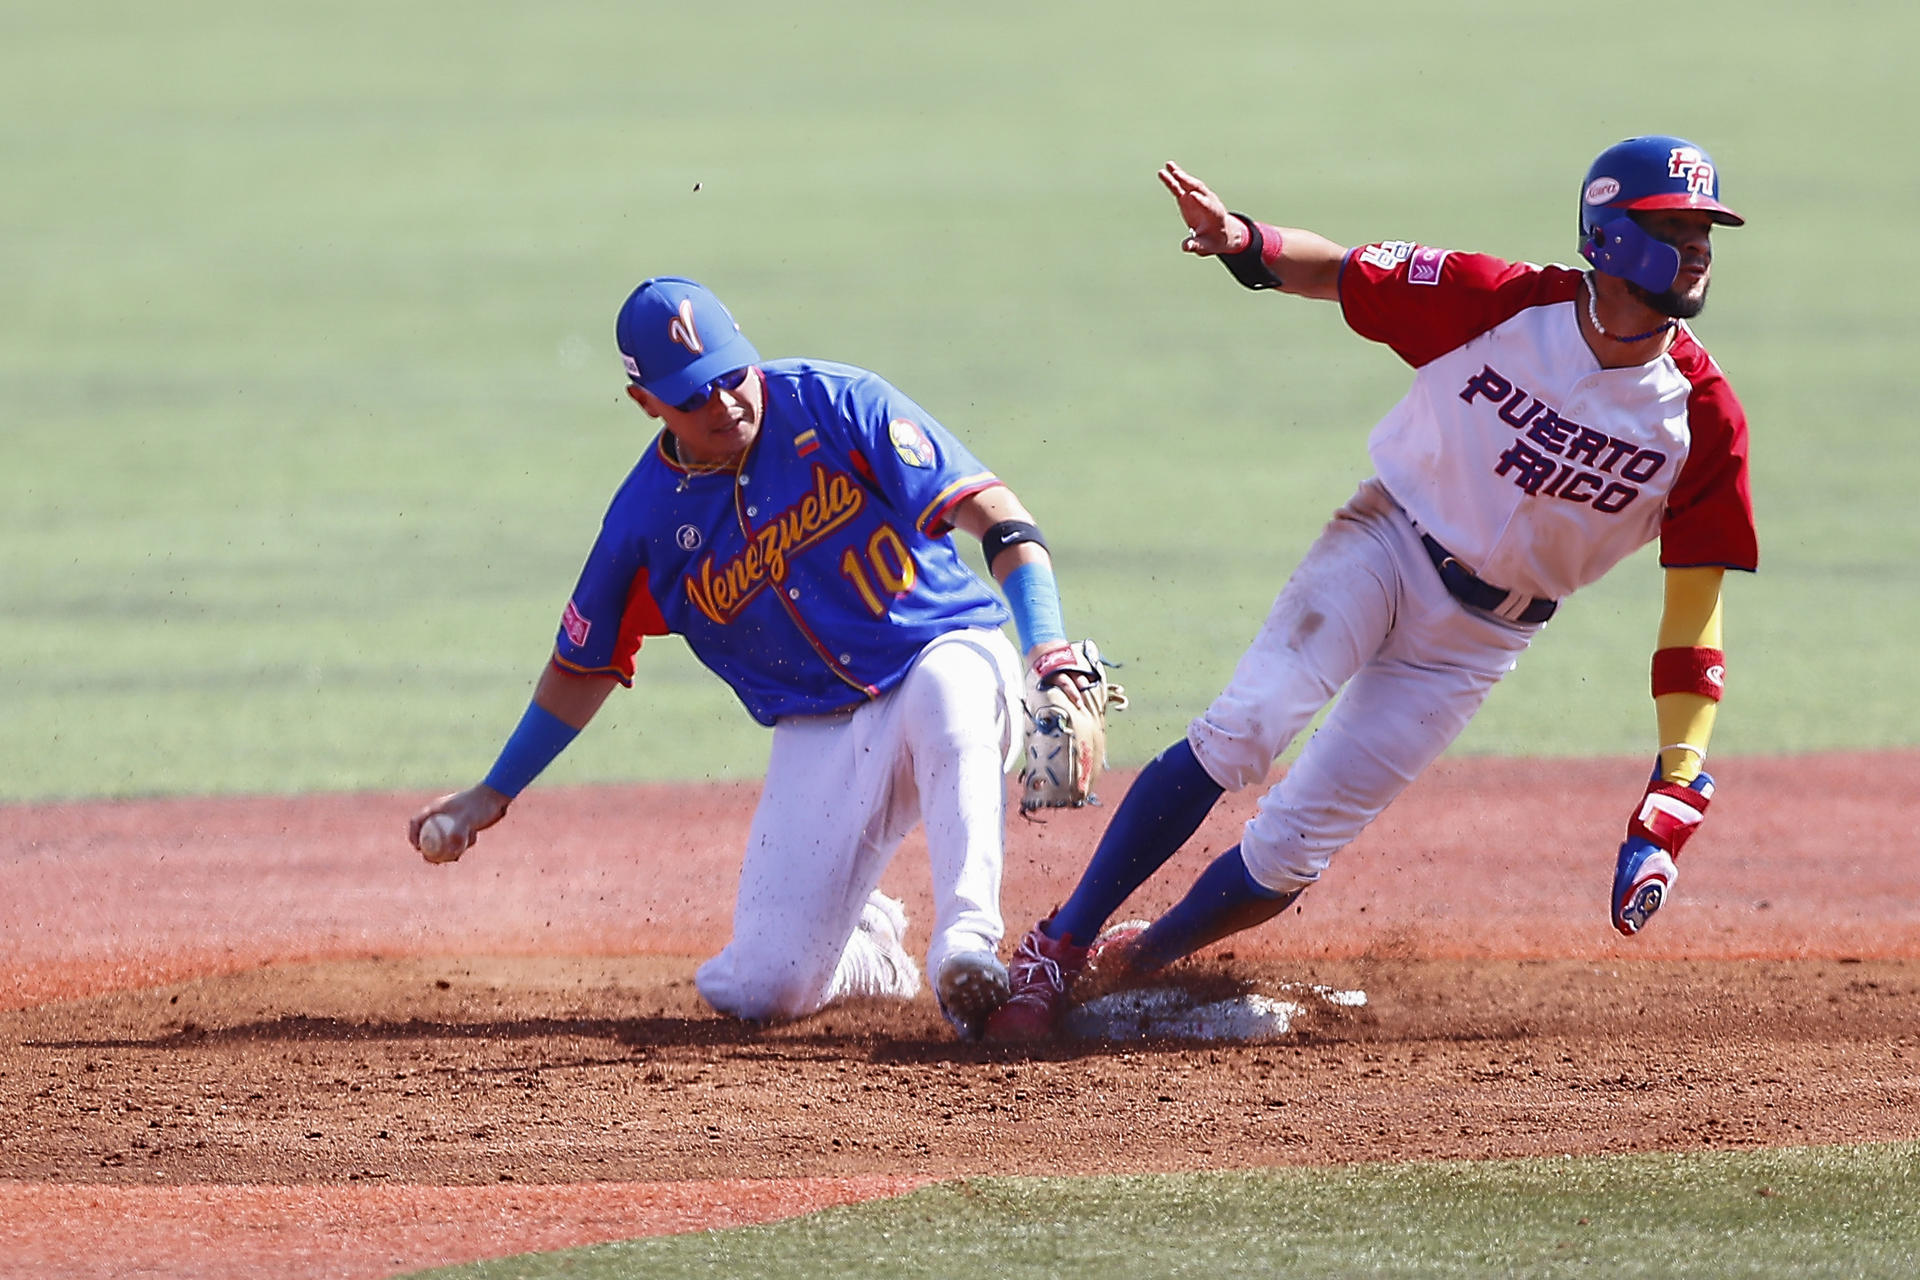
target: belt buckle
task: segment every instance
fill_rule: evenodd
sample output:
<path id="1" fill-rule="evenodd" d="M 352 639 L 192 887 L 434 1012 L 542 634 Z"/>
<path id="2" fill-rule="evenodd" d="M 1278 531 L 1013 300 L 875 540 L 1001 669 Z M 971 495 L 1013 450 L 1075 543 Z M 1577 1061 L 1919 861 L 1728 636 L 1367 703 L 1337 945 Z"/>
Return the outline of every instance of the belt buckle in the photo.
<path id="1" fill-rule="evenodd" d="M 1507 591 L 1503 598 L 1490 612 L 1506 620 L 1517 623 L 1521 621 L 1524 614 L 1533 605 L 1533 598 L 1516 591 Z"/>

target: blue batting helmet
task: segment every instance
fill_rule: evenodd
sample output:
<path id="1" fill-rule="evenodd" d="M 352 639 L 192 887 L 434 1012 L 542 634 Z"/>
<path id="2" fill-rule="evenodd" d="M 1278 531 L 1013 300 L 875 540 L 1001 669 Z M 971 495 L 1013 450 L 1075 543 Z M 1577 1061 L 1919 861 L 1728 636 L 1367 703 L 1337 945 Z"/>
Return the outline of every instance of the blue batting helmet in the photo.
<path id="1" fill-rule="evenodd" d="M 1624 140 L 1606 149 L 1593 161 L 1582 184 L 1580 199 L 1580 251 L 1597 269 L 1632 280 L 1657 293 L 1670 287 L 1679 264 L 1678 253 L 1641 230 L 1628 214 L 1638 211 L 1697 210 L 1709 213 L 1717 224 L 1740 227 L 1746 219 L 1720 201 L 1719 173 L 1710 156 L 1700 147 L 1676 136 L 1654 135 Z"/>

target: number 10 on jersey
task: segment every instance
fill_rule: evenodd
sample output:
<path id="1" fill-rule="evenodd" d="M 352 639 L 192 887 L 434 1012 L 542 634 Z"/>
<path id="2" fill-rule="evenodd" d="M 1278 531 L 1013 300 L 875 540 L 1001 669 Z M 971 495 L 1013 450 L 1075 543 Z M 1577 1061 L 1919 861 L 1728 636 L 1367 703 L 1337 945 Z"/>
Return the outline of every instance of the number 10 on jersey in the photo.
<path id="1" fill-rule="evenodd" d="M 878 618 L 887 612 L 887 602 L 875 588 L 876 579 L 888 598 L 896 598 L 911 592 L 916 580 L 916 567 L 910 551 L 892 527 L 882 525 L 867 541 L 864 558 L 856 548 L 848 547 L 841 560 L 839 569 L 858 591 L 870 611 Z"/>

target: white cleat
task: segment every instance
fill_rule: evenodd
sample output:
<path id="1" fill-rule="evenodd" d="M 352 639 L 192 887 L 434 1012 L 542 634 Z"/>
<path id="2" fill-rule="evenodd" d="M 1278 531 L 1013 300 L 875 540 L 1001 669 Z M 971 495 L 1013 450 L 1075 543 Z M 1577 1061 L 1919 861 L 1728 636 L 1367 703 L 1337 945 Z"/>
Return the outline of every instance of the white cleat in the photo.
<path id="1" fill-rule="evenodd" d="M 918 994 L 921 984 L 918 967 L 903 945 L 908 923 L 902 902 L 875 890 L 864 905 L 856 928 L 871 938 L 886 973 L 876 994 L 910 1000 Z"/>

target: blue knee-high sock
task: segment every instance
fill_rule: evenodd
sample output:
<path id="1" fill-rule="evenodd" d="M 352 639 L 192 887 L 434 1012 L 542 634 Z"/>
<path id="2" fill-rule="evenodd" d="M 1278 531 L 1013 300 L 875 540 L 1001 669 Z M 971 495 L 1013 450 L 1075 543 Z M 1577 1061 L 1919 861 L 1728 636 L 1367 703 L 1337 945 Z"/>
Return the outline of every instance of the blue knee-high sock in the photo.
<path id="1" fill-rule="evenodd" d="M 1067 938 L 1080 945 L 1090 943 L 1112 913 L 1189 839 L 1224 792 L 1202 767 L 1184 738 L 1163 751 L 1141 771 L 1105 831 L 1076 889 L 1054 916 L 1047 931 L 1054 939 Z"/>
<path id="2" fill-rule="evenodd" d="M 1301 889 L 1275 893 L 1252 879 L 1237 843 L 1210 864 L 1183 899 L 1151 925 L 1139 938 L 1130 963 L 1135 972 L 1148 973 L 1192 953 L 1213 942 L 1268 920 L 1286 909 L 1299 896 Z"/>

